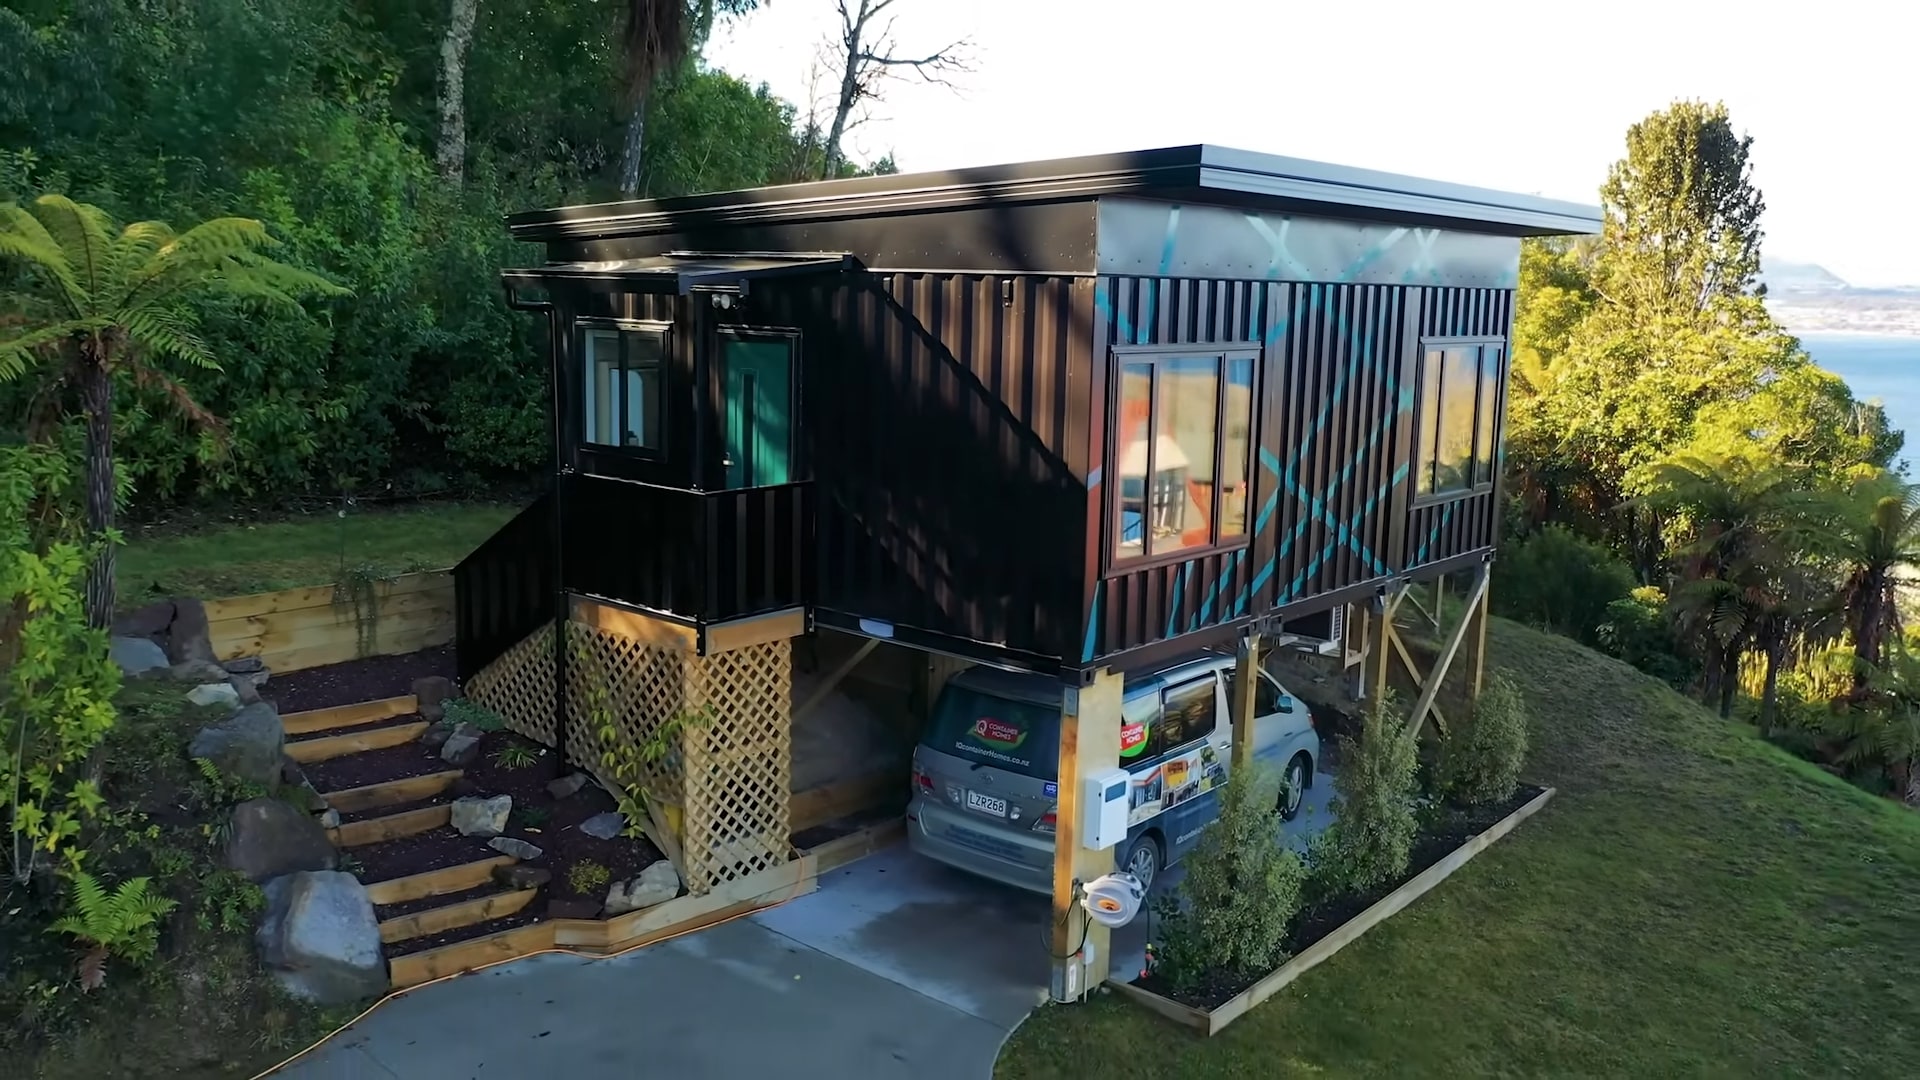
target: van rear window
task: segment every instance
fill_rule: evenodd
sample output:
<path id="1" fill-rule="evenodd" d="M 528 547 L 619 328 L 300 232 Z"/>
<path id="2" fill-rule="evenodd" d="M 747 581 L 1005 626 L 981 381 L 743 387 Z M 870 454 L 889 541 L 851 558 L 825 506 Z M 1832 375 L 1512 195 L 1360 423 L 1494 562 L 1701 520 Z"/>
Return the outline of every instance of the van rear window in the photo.
<path id="1" fill-rule="evenodd" d="M 942 694 L 923 742 L 928 748 L 1039 779 L 1057 779 L 1060 711 L 1056 708 L 992 696 L 959 686 L 948 686 Z"/>

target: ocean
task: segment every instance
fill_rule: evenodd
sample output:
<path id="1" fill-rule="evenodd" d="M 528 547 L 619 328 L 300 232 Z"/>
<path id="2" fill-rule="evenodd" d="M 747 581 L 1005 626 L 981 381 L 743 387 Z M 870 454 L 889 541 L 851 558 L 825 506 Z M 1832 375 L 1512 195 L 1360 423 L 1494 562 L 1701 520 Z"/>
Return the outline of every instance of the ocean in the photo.
<path id="1" fill-rule="evenodd" d="M 1920 336 L 1894 336 L 1838 333 L 1800 335 L 1801 343 L 1816 364 L 1843 377 L 1859 400 L 1877 400 L 1885 408 L 1890 424 L 1906 432 L 1906 444 L 1902 454 L 1910 475 L 1916 473 L 1915 464 L 1920 462 Z"/>

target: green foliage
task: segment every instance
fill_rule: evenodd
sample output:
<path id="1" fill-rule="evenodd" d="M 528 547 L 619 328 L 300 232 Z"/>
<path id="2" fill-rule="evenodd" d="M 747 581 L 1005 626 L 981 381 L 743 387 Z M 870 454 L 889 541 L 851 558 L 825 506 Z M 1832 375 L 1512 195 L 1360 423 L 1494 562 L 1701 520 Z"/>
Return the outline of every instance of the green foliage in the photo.
<path id="1" fill-rule="evenodd" d="M 1491 599 L 1498 613 L 1592 644 L 1610 604 L 1628 595 L 1635 585 L 1631 568 L 1603 545 L 1582 538 L 1563 526 L 1552 525 L 1506 548 L 1494 565 Z"/>
<path id="2" fill-rule="evenodd" d="M 1334 893 L 1364 891 L 1399 876 L 1408 865 L 1418 825 L 1415 811 L 1417 760 L 1415 739 L 1405 731 L 1404 718 L 1391 693 L 1379 698 L 1364 712 L 1359 741 L 1343 735 L 1340 741 L 1339 768 L 1334 775 L 1335 795 L 1331 805 L 1332 824 L 1317 840 L 1309 863 L 1317 886 Z"/>
<path id="3" fill-rule="evenodd" d="M 196 805 L 205 809 L 218 809 L 272 794 L 268 788 L 252 780 L 231 777 L 222 772 L 210 759 L 193 758 L 196 775 L 188 787 Z"/>
<path id="4" fill-rule="evenodd" d="M 529 767 L 539 763 L 542 753 L 533 747 L 521 742 L 510 742 L 498 748 L 491 756 L 491 761 L 496 767 L 507 770 L 514 770 Z"/>
<path id="5" fill-rule="evenodd" d="M 195 913 L 196 922 L 202 931 L 244 935 L 252 930 L 259 912 L 264 909 L 266 900 L 263 890 L 243 875 L 230 870 L 223 870 L 207 876 Z"/>
<path id="6" fill-rule="evenodd" d="M 1299 905 L 1305 871 L 1297 855 L 1275 841 L 1279 831 L 1275 782 L 1253 768 L 1235 770 L 1220 794 L 1220 815 L 1185 858 L 1186 874 L 1175 893 L 1156 900 L 1154 972 L 1164 977 L 1177 992 L 1190 993 L 1208 978 L 1254 979 L 1264 975 L 1284 960 L 1284 940 Z"/>
<path id="7" fill-rule="evenodd" d="M 567 872 L 567 881 L 573 892 L 583 895 L 591 895 L 607 885 L 611 878 L 610 870 L 605 866 L 593 860 L 581 860 L 571 865 Z"/>
<path id="8" fill-rule="evenodd" d="M 1696 666 L 1687 656 L 1676 639 L 1665 593 L 1658 588 L 1645 586 L 1634 589 L 1629 596 L 1608 603 L 1604 619 L 1597 631 L 1597 645 L 1607 653 L 1679 689 L 1686 687 L 1697 674 Z"/>
<path id="9" fill-rule="evenodd" d="M 551 808 L 536 806 L 516 806 L 511 813 L 511 818 L 514 824 L 520 827 L 536 829 L 544 825 L 551 818 Z"/>
<path id="10" fill-rule="evenodd" d="M 0 446 L 0 819 L 5 822 L 7 870 L 14 881 L 27 881 L 46 864 L 77 866 L 84 850 L 77 842 L 84 824 L 102 809 L 100 792 L 84 766 L 117 721 L 112 701 L 121 677 L 109 658 L 105 633 L 88 628 L 80 586 L 89 561 L 89 549 L 64 537 L 67 533 L 61 499 L 71 476 L 70 463 L 56 448 Z"/>
<path id="11" fill-rule="evenodd" d="M 127 880 L 110 889 L 84 870 L 73 870 L 70 913 L 51 924 L 50 932 L 71 936 L 91 949 L 82 967 L 82 985 L 88 989 L 98 989 L 104 958 L 110 955 L 136 962 L 152 959 L 158 947 L 159 921 L 177 906 L 175 901 L 149 892 L 150 878 L 138 877 Z"/>
<path id="12" fill-rule="evenodd" d="M 342 559 L 334 585 L 331 600 L 335 609 L 349 612 L 355 622 L 357 655 L 363 657 L 371 655 L 377 650 L 379 614 L 379 586 L 392 583 L 394 576 L 383 567 L 367 563 L 348 564 L 345 559 L 343 542 Z M 343 507 L 339 516 L 344 519 L 347 513 Z"/>
<path id="13" fill-rule="evenodd" d="M 1531 717 L 1518 686 L 1505 674 L 1496 673 L 1487 680 L 1467 722 L 1449 733 L 1443 742 L 1439 774 L 1442 788 L 1451 799 L 1468 804 L 1499 804 L 1511 798 L 1517 790 L 1529 747 Z"/>
<path id="14" fill-rule="evenodd" d="M 443 702 L 443 717 L 455 725 L 469 724 L 481 731 L 489 733 L 501 731 L 505 726 L 505 719 L 495 712 L 464 697 L 449 699 Z"/>

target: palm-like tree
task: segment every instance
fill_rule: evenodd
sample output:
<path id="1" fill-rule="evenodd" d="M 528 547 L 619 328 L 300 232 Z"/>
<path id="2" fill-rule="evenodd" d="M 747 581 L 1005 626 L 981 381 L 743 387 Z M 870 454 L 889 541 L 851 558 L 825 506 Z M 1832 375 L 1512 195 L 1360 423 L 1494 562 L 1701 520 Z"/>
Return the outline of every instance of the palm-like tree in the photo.
<path id="1" fill-rule="evenodd" d="M 1684 455 L 1657 466 L 1649 494 L 1626 504 L 1633 511 L 1649 510 L 1679 520 L 1690 528 L 1691 538 L 1677 549 L 1687 582 L 1674 591 L 1674 606 L 1684 631 L 1703 645 L 1706 699 L 1717 700 L 1722 717 L 1730 715 L 1741 655 L 1752 648 L 1767 649 L 1772 683 L 1787 640 L 1818 613 L 1807 555 L 1790 541 L 1796 508 L 1793 477 L 1779 467 L 1744 456 L 1707 457 Z"/>
<path id="2" fill-rule="evenodd" d="M 1866 690 L 1849 707 L 1836 709 L 1828 714 L 1826 733 L 1834 742 L 1834 758 L 1844 764 L 1885 768 L 1894 797 L 1920 808 L 1920 657 L 1906 651 L 1898 637 L 1894 637 L 1881 665 L 1854 666 L 1866 678 Z"/>
<path id="3" fill-rule="evenodd" d="M 22 272 L 12 289 L 0 292 L 0 344 L 0 383 L 37 375 L 36 401 L 46 404 L 76 392 L 86 421 L 86 521 L 99 550 L 86 582 L 89 624 L 104 628 L 111 623 L 114 604 L 114 550 L 106 539 L 114 525 L 116 482 L 113 452 L 113 387 L 117 377 L 163 390 L 180 410 L 200 424 L 218 423 L 162 366 L 170 363 L 212 370 L 218 363 L 198 334 L 191 300 L 214 292 L 275 304 L 294 304 L 296 295 L 344 293 L 318 276 L 275 261 L 264 253 L 276 244 L 257 220 L 214 218 L 178 235 L 162 221 L 141 221 L 119 230 L 106 212 L 59 195 L 43 195 L 28 206 L 0 205 L 0 259 L 17 264 Z"/>
<path id="4" fill-rule="evenodd" d="M 1900 636 L 1899 593 L 1909 584 L 1908 572 L 1920 567 L 1920 487 L 1893 475 L 1882 473 L 1857 482 L 1833 507 L 1833 512 L 1820 514 L 1809 538 L 1828 556 L 1844 567 L 1846 575 L 1840 598 L 1845 610 L 1856 659 L 1853 691 L 1856 696 L 1868 691 L 1868 671 L 1887 665 L 1888 642 L 1897 642 Z"/>

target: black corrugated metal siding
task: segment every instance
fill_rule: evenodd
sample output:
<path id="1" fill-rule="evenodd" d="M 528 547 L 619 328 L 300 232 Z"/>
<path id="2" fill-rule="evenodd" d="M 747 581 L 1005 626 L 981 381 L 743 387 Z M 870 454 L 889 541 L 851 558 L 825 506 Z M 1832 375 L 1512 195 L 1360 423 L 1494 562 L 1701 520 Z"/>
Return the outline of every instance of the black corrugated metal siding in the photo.
<path id="1" fill-rule="evenodd" d="M 1093 592 L 1078 661 L 1085 663 L 1188 633 L 1278 611 L 1312 610 L 1316 599 L 1494 543 L 1497 498 L 1484 492 L 1435 507 L 1409 507 L 1417 343 L 1422 336 L 1506 336 L 1511 316 L 1510 291 L 1339 284 L 1105 277 L 1098 287 L 1098 385 L 1107 386 L 1108 348 L 1125 345 L 1210 343 L 1261 347 L 1258 440 L 1249 507 L 1257 507 L 1250 544 L 1237 551 L 1208 551 L 1189 559 L 1099 577 Z M 1094 416 L 1097 446 L 1104 446 L 1112 402 L 1103 389 Z M 1100 492 L 1089 507 L 1089 528 L 1105 531 L 1109 508 Z M 1090 574 L 1104 566 L 1104 548 L 1096 543 Z"/>
<path id="2" fill-rule="evenodd" d="M 1092 282 L 1084 278 L 979 274 L 895 273 L 852 276 L 755 292 L 750 320 L 801 327 L 804 342 L 803 405 L 815 479 L 819 607 L 1039 656 L 1071 657 L 1081 629 L 1081 555 L 1083 548 Z"/>

